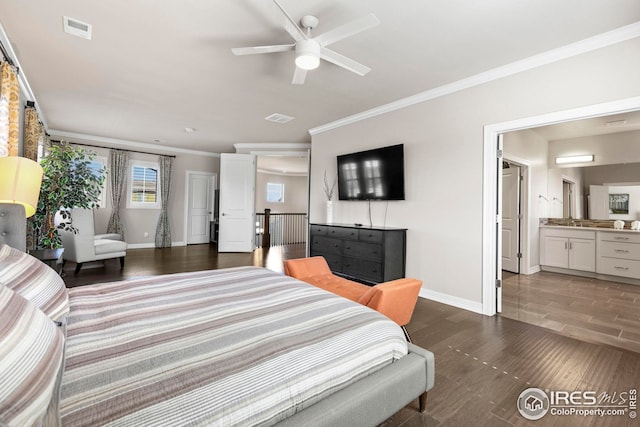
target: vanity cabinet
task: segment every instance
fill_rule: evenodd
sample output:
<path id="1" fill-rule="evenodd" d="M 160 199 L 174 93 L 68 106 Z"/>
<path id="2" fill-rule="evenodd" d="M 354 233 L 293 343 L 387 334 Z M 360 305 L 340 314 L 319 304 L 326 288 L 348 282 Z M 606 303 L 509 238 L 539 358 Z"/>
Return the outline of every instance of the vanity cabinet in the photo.
<path id="1" fill-rule="evenodd" d="M 596 272 L 596 236 L 594 231 L 580 230 L 546 228 L 541 230 L 542 237 L 541 242 L 541 264 L 546 266 L 593 272 Z"/>
<path id="2" fill-rule="evenodd" d="M 378 283 L 405 277 L 406 249 L 406 229 L 383 227 L 356 227 L 352 225 L 328 224 L 310 224 L 310 256 L 324 256 L 333 272 L 368 283 Z"/>
<path id="3" fill-rule="evenodd" d="M 609 232 L 598 232 L 598 244 L 597 273 L 626 277 L 636 279 L 640 279 L 640 234 Z"/>

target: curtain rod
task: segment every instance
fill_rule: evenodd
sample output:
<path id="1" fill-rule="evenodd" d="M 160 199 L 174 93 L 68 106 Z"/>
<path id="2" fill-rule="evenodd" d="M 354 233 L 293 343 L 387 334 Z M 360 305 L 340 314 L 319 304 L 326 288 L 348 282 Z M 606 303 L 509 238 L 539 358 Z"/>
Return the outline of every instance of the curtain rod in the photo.
<path id="1" fill-rule="evenodd" d="M 112 149 L 117 150 L 143 154 L 161 156 L 176 158 L 176 155 L 167 155 L 147 152 L 127 149 L 123 149 L 96 145 L 85 144 L 73 142 L 67 142 L 70 144 L 78 145 L 87 147 L 107 149 L 110 150 Z M 59 140 L 51 140 L 51 142 L 57 143 L 61 143 L 63 141 Z"/>
<path id="2" fill-rule="evenodd" d="M 9 55 L 9 54 L 1 40 L 0 43 L 0 50 L 5 59 L 12 67 L 16 68 L 16 73 L 19 73 L 19 69 L 15 64 Z"/>

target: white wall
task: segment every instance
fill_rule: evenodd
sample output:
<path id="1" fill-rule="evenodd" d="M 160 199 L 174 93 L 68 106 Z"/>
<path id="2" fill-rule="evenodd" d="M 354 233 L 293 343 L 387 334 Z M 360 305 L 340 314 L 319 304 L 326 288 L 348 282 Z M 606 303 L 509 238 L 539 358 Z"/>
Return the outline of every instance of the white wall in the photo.
<path id="1" fill-rule="evenodd" d="M 215 173 L 219 173 L 219 157 L 201 156 L 189 154 L 177 154 L 173 162 L 171 189 L 169 203 L 169 219 L 173 244 L 185 244 L 184 224 L 185 218 L 184 211 L 185 201 L 186 170 Z M 153 247 L 155 243 L 155 232 L 160 210 L 156 209 L 134 209 L 126 208 L 126 202 L 122 201 L 121 217 L 124 227 L 127 244 L 134 245 Z M 111 196 L 108 182 L 105 182 L 107 189 L 106 204 L 95 211 L 95 233 L 105 233 L 112 210 Z M 149 161 L 157 161 L 158 156 L 131 152 L 130 159 Z M 90 148 L 99 156 L 108 158 L 109 150 L 101 148 Z M 146 232 L 148 236 L 144 236 Z"/>
<path id="2" fill-rule="evenodd" d="M 583 154 L 594 154 L 594 160 L 588 167 L 601 165 L 620 164 L 634 162 L 640 162 L 640 131 L 631 131 L 629 132 L 622 132 L 604 135 L 598 135 L 553 141 L 549 142 L 549 164 L 553 165 L 556 157 L 560 157 Z"/>
<path id="3" fill-rule="evenodd" d="M 263 212 L 265 208 L 270 208 L 272 213 L 307 213 L 307 176 L 297 176 L 273 174 L 258 171 L 256 178 L 256 212 Z M 267 183 L 280 183 L 284 184 L 284 203 L 270 203 L 266 201 L 266 189 Z"/>
<path id="4" fill-rule="evenodd" d="M 452 304 L 479 309 L 482 303 L 483 129 L 485 125 L 504 122 L 537 115 L 640 95 L 640 80 L 637 75 L 640 64 L 640 40 L 634 39 L 495 81 L 460 91 L 342 127 L 312 135 L 311 200 L 310 221 L 323 221 L 324 203 L 322 189 L 323 172 L 335 173 L 335 155 L 386 145 L 404 143 L 406 168 L 406 201 L 389 203 L 386 224 L 407 228 L 407 275 L 423 279 L 425 291 L 447 298 Z M 368 223 L 366 203 L 338 202 L 334 220 L 349 223 Z M 385 203 L 372 203 L 374 224 L 380 224 L 384 215 Z"/>

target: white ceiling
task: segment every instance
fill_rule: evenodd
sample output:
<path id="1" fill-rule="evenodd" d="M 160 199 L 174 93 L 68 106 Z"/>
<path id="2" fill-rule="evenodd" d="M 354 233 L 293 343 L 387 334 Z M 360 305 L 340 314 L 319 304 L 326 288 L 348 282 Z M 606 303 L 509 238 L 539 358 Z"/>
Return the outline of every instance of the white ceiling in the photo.
<path id="1" fill-rule="evenodd" d="M 398 3 L 385 0 L 280 0 L 283 6 L 295 20 L 306 14 L 316 15 L 321 21 L 314 34 L 319 34 L 371 12 L 380 18 L 381 25 L 332 45 L 333 49 L 373 69 L 363 78 L 324 61 L 318 70 L 309 72 L 304 86 L 292 86 L 293 52 L 238 57 L 231 54 L 231 47 L 288 43 L 292 40 L 279 24 L 282 18 L 273 2 L 266 0 L 212 0 L 99 2 L 82 0 L 0 0 L 0 22 L 10 40 L 48 129 L 72 135 L 84 135 L 213 152 L 234 152 L 233 143 L 310 142 L 308 129 L 617 28 L 640 21 L 640 0 L 428 0 L 406 0 Z M 93 25 L 93 39 L 89 41 L 63 33 L 63 14 Z M 274 124 L 263 119 L 274 112 L 296 117 L 287 124 Z M 196 132 L 185 133 L 185 127 L 195 128 Z"/>

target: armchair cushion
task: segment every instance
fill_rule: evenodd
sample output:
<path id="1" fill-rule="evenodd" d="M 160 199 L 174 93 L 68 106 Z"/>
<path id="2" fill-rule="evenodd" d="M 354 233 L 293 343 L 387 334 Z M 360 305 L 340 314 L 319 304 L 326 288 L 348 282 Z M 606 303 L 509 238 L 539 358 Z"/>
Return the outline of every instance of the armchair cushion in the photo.
<path id="1" fill-rule="evenodd" d="M 127 244 L 120 240 L 103 239 L 94 240 L 95 254 L 97 255 L 101 255 L 113 253 L 125 252 L 127 248 Z"/>

